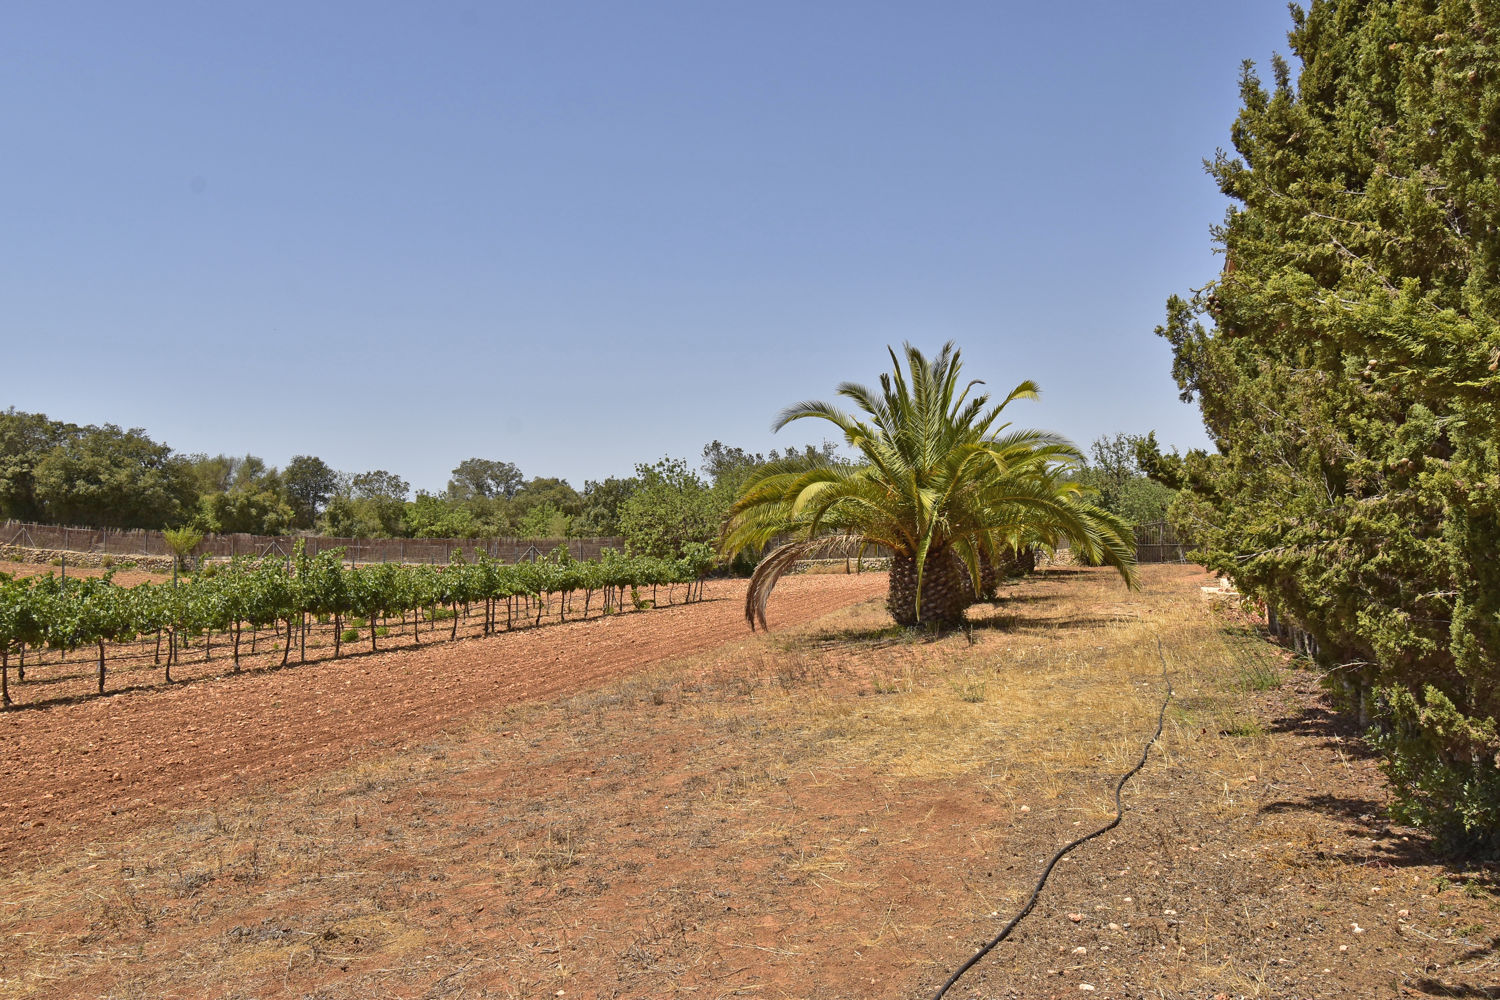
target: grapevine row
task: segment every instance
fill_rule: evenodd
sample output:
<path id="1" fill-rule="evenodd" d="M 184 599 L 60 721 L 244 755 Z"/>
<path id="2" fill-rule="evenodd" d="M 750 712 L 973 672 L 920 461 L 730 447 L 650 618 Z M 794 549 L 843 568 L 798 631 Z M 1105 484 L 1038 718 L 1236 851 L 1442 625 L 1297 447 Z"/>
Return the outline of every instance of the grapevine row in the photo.
<path id="1" fill-rule="evenodd" d="M 555 618 L 563 622 L 570 613 L 612 612 L 627 604 L 637 609 L 655 605 L 658 587 L 683 587 L 686 601 L 701 599 L 701 581 L 714 562 L 710 548 L 693 544 L 682 558 L 630 557 L 608 549 L 599 560 L 575 561 L 562 550 L 545 560 L 508 564 L 481 554 L 470 560 L 457 551 L 450 566 L 386 564 L 352 567 L 342 562 L 342 549 L 308 555 L 300 544 L 292 558 L 238 558 L 227 564 L 213 564 L 182 582 L 123 587 L 103 578 L 65 580 L 49 575 L 17 579 L 0 574 L 0 705 L 11 706 L 10 671 L 12 659 L 24 681 L 28 650 L 34 667 L 41 650 L 54 650 L 59 658 L 84 648 L 97 663 L 97 692 L 104 693 L 110 651 L 118 661 L 126 644 L 155 638 L 154 662 L 163 667 L 166 683 L 185 643 L 202 638 L 206 660 L 216 636 L 238 671 L 247 628 L 252 642 L 267 628 L 276 634 L 283 667 L 296 646 L 299 662 L 306 660 L 310 628 L 331 623 L 334 659 L 363 627 L 371 650 L 378 650 L 381 637 L 404 640 L 410 616 L 410 642 L 423 642 L 418 624 L 425 614 L 430 641 L 439 622 L 445 623 L 448 639 L 456 639 L 460 620 L 478 612 L 483 635 Z M 399 615 L 400 625 L 385 625 Z"/>

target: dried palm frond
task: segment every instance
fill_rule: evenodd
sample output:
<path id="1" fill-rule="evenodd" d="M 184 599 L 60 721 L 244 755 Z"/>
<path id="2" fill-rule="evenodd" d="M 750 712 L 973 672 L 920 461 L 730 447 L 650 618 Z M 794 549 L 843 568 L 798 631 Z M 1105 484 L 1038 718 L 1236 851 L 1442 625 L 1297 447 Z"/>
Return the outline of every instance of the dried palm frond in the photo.
<path id="1" fill-rule="evenodd" d="M 752 574 L 747 591 L 745 613 L 746 619 L 753 631 L 758 622 L 762 630 L 767 628 L 765 613 L 767 602 L 778 580 L 800 560 L 824 543 L 824 539 L 812 539 L 786 543 L 773 550 L 762 559 Z"/>

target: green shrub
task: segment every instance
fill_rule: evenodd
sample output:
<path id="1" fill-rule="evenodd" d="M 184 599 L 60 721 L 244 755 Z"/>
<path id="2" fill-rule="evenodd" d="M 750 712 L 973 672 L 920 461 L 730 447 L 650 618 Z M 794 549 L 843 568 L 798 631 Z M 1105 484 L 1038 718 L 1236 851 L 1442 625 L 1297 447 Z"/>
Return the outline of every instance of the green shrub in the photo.
<path id="1" fill-rule="evenodd" d="M 341 642 L 350 643 L 359 641 L 361 637 L 360 632 L 355 628 L 346 628 L 341 634 Z"/>
<path id="2" fill-rule="evenodd" d="M 1397 797 L 1391 812 L 1396 819 L 1431 830 L 1445 848 L 1456 853 L 1485 855 L 1500 852 L 1500 759 L 1496 752 L 1497 736 L 1494 719 L 1476 720 L 1464 715 L 1444 693 L 1429 685 L 1421 701 L 1407 688 L 1383 688 L 1377 699 L 1377 711 L 1385 725 L 1370 734 L 1370 741 L 1384 757 L 1382 765 Z"/>

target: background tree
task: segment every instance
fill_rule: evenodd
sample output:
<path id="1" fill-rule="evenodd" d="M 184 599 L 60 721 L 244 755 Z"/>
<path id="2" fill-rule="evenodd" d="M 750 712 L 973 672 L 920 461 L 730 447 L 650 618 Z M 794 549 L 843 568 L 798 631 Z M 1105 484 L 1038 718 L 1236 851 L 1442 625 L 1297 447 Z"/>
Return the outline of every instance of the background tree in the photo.
<path id="1" fill-rule="evenodd" d="M 752 476 L 773 466 L 794 467 L 842 462 L 837 444 L 826 440 L 818 446 L 808 445 L 801 448 L 771 449 L 768 453 L 750 452 L 738 447 L 725 445 L 716 439 L 702 449 L 702 468 L 709 475 L 711 483 L 711 502 L 715 518 L 722 523 L 727 519 L 745 484 Z M 741 575 L 750 575 L 763 553 L 760 548 L 751 546 L 735 553 L 729 560 L 729 571 Z"/>
<path id="2" fill-rule="evenodd" d="M 232 457 L 220 454 L 211 458 L 201 455 L 184 456 L 200 494 L 194 524 L 202 530 L 216 533 L 235 532 L 271 535 L 284 533 L 293 527 L 295 513 L 287 500 L 281 475 L 257 456 Z"/>
<path id="3" fill-rule="evenodd" d="M 404 534 L 410 537 L 439 538 L 462 538 L 475 537 L 483 533 L 480 523 L 465 505 L 455 502 L 446 495 L 436 495 L 419 491 L 414 501 L 407 505 L 403 517 Z"/>
<path id="4" fill-rule="evenodd" d="M 303 530 L 311 529 L 337 488 L 337 473 L 322 460 L 314 456 L 300 455 L 292 458 L 282 473 L 284 495 L 293 513 L 293 527 Z"/>
<path id="5" fill-rule="evenodd" d="M 0 518 L 33 521 L 45 520 L 46 516 L 43 506 L 36 496 L 35 469 L 45 456 L 65 441 L 75 438 L 83 430 L 75 425 L 49 420 L 44 414 L 23 412 L 11 407 L 0 414 Z"/>
<path id="6" fill-rule="evenodd" d="M 771 449 L 769 453 L 752 453 L 738 447 L 727 446 L 716 439 L 702 449 L 702 467 L 715 487 L 732 495 L 737 494 L 740 486 L 756 470 L 768 465 L 797 462 L 832 464 L 838 460 L 838 444 L 825 440 L 819 446 L 807 445 L 800 449 L 789 447 L 784 450 Z"/>
<path id="7" fill-rule="evenodd" d="M 194 453 L 183 456 L 193 480 L 195 488 L 200 497 L 228 491 L 231 487 L 236 459 L 224 454 L 210 456 L 205 453 Z"/>
<path id="8" fill-rule="evenodd" d="M 682 459 L 664 458 L 656 463 L 636 465 L 636 478 L 641 485 L 620 504 L 618 523 L 629 553 L 660 558 L 677 558 L 690 543 L 714 543 L 718 537 L 724 511 L 710 487 Z"/>
<path id="9" fill-rule="evenodd" d="M 56 523 L 122 528 L 159 528 L 183 523 L 196 508 L 197 494 L 187 461 L 173 455 L 169 447 L 151 440 L 142 429 L 123 430 L 114 425 L 86 428 L 58 444 L 34 466 L 35 496 L 47 520 Z"/>
<path id="10" fill-rule="evenodd" d="M 615 537 L 622 534 L 619 517 L 621 508 L 626 500 L 640 487 L 640 480 L 635 477 L 619 478 L 611 477 L 601 481 L 586 481 L 581 500 L 581 508 L 579 516 L 573 520 L 570 527 L 576 537 Z"/>
<path id="11" fill-rule="evenodd" d="M 528 508 L 516 524 L 516 532 L 519 537 L 526 539 L 554 539 L 568 537 L 571 518 L 549 501 L 544 501 Z"/>
<path id="12" fill-rule="evenodd" d="M 334 494 L 326 506 L 323 517 L 323 526 L 326 534 L 341 537 L 398 537 L 402 535 L 409 484 L 399 476 L 384 470 L 375 470 L 366 473 L 340 475 Z"/>
<path id="13" fill-rule="evenodd" d="M 262 489 L 233 489 L 227 492 L 211 494 L 201 497 L 194 524 L 206 531 L 217 533 L 233 533 L 238 532 L 262 535 L 276 535 L 286 533 L 294 527 L 295 514 L 279 490 L 267 487 Z"/>
<path id="14" fill-rule="evenodd" d="M 1090 460 L 1077 474 L 1078 480 L 1096 491 L 1096 504 L 1120 517 L 1126 524 L 1135 525 L 1163 520 L 1176 491 L 1150 478 L 1140 464 L 1137 457 L 1138 450 L 1147 439 L 1141 435 L 1117 434 L 1098 438 L 1091 445 Z"/>
<path id="15" fill-rule="evenodd" d="M 539 504 L 550 503 L 560 511 L 570 516 L 578 514 L 582 499 L 566 480 L 549 477 L 536 477 L 525 482 L 514 494 L 511 499 L 513 508 L 518 514 L 522 514 L 531 507 Z"/>
<path id="16" fill-rule="evenodd" d="M 499 498 L 512 498 L 523 485 L 524 479 L 519 469 L 513 463 L 470 457 L 453 469 L 447 488 L 448 495 L 461 501 L 476 498 L 494 499 Z"/>
<path id="17" fill-rule="evenodd" d="M 1201 558 L 1312 635 L 1311 647 L 1361 716 L 1372 720 L 1406 819 L 1428 824 L 1454 845 L 1500 850 L 1500 687 L 1494 683 L 1500 651 L 1500 374 L 1500 65 L 1495 12 L 1482 3 L 1342 0 L 1293 9 L 1292 50 L 1303 62 L 1299 76 L 1278 57 L 1269 91 L 1247 62 L 1241 79 L 1242 108 L 1232 132 L 1237 157 L 1220 153 L 1209 169 L 1237 206 L 1213 233 L 1226 261 L 1220 279 L 1190 299 L 1171 298 L 1161 333 L 1174 347 L 1174 373 L 1186 399 L 1197 399 L 1217 451 L 1153 459 L 1159 474 L 1187 487 L 1172 514 L 1200 543 Z"/>

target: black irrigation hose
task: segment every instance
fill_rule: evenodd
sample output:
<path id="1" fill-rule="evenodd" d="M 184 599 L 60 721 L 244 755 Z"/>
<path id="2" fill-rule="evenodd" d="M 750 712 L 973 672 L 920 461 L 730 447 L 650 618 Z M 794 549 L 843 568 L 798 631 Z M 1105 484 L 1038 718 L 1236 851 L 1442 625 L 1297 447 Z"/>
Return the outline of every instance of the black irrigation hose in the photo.
<path id="1" fill-rule="evenodd" d="M 1174 695 L 1160 638 L 1157 637 L 1158 656 L 1162 663 L 1166 694 L 1160 709 L 1156 730 L 1143 747 L 1139 761 L 1119 778 L 1114 790 L 1115 816 L 1105 825 L 1066 844 L 1053 855 L 1044 868 L 1034 889 L 1024 905 L 1001 931 L 959 967 L 933 996 L 931 1000 L 941 1000 L 950 988 L 975 964 L 1009 936 L 1016 927 L 1031 911 L 1056 864 L 1066 855 L 1079 846 L 1117 827 L 1122 822 L 1123 810 L 1121 795 L 1124 785 L 1145 766 L 1150 750 L 1163 731 L 1165 712 Z"/>

